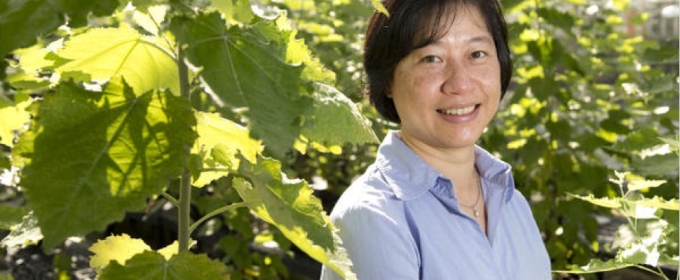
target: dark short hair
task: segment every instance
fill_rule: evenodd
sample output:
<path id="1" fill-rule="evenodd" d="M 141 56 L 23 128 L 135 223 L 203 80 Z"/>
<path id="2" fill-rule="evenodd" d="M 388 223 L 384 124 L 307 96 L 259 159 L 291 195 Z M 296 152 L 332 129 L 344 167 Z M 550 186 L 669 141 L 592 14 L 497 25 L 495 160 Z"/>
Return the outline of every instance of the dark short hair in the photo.
<path id="1" fill-rule="evenodd" d="M 370 20 L 365 39 L 363 60 L 368 82 L 368 94 L 370 102 L 383 117 L 390 121 L 401 123 L 392 99 L 388 96 L 393 80 L 394 71 L 398 63 L 412 51 L 434 42 L 443 36 L 447 30 L 439 23 L 447 18 L 449 12 L 456 12 L 458 8 L 465 6 L 477 7 L 484 18 L 487 27 L 494 40 L 500 66 L 501 76 L 501 100 L 507 90 L 512 74 L 512 62 L 507 40 L 507 28 L 501 7 L 497 0 L 384 0 L 383 4 L 389 13 L 389 17 L 379 11 L 375 12 Z"/>

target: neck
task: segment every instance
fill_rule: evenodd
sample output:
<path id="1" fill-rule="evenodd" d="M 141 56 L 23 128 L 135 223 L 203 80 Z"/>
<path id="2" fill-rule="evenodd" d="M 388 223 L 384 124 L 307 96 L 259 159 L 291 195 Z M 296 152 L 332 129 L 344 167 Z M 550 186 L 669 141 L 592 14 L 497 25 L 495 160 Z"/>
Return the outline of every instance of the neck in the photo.
<path id="1" fill-rule="evenodd" d="M 475 192 L 474 184 L 470 184 L 470 178 L 476 178 L 475 161 L 475 149 L 474 145 L 446 149 L 433 147 L 419 143 L 410 141 L 404 137 L 400 137 L 404 143 L 408 146 L 431 167 L 441 174 L 450 179 L 459 191 L 470 192 Z"/>

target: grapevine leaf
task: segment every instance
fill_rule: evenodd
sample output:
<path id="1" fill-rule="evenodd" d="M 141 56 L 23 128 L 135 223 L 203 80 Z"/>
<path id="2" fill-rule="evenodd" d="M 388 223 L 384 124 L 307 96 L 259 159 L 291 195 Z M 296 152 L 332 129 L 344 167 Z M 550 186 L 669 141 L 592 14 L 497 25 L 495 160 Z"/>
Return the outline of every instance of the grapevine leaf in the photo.
<path id="1" fill-rule="evenodd" d="M 673 47 L 662 45 L 657 49 L 646 49 L 644 52 L 642 57 L 643 61 L 650 63 L 674 63 L 678 61 L 678 57 L 679 53 L 677 47 Z"/>
<path id="2" fill-rule="evenodd" d="M 23 207 L 15 207 L 7 205 L 0 205 L 0 230 L 10 230 L 14 226 L 22 222 L 22 218 L 26 215 L 28 210 Z"/>
<path id="3" fill-rule="evenodd" d="M 571 35 L 575 20 L 576 20 L 572 14 L 568 13 L 564 13 L 559 11 L 555 8 L 542 7 L 537 9 L 536 11 L 539 16 L 550 24 L 559 28 Z"/>
<path id="4" fill-rule="evenodd" d="M 106 85 L 104 92 L 93 92 L 85 90 L 71 82 L 62 83 L 54 93 L 46 95 L 34 112 L 35 118 L 30 130 L 22 135 L 13 152 L 14 162 L 25 165 L 21 182 L 30 207 L 34 211 L 45 233 L 45 246 L 49 248 L 69 236 L 103 228 L 112 221 L 123 218 L 125 211 L 141 209 L 144 205 L 145 198 L 161 191 L 169 179 L 179 176 L 189 155 L 182 152 L 185 146 L 192 145 L 195 137 L 192 127 L 196 124 L 189 102 L 166 92 L 148 92 L 137 96 L 119 80 L 113 80 Z"/>
<path id="5" fill-rule="evenodd" d="M 280 14 L 275 21 L 257 21 L 253 26 L 259 33 L 264 35 L 269 41 L 274 43 L 282 48 L 281 53 L 287 63 L 294 65 L 300 65 L 303 69 L 301 73 L 302 77 L 306 80 L 327 83 L 332 83 L 335 79 L 335 73 L 324 68 L 320 61 L 312 56 L 311 52 L 305 44 L 303 40 L 296 39 L 297 34 L 297 30 L 292 28 L 291 24 L 285 14 Z"/>
<path id="6" fill-rule="evenodd" d="M 162 5 L 148 7 L 145 11 L 141 11 L 138 9 L 134 11 L 133 16 L 134 23 L 146 31 L 155 36 L 159 36 L 159 28 L 158 23 L 163 21 L 168 11 L 169 7 Z"/>
<path id="7" fill-rule="evenodd" d="M 40 89 L 47 88 L 50 84 L 48 77 L 41 77 L 39 74 L 39 70 L 50 67 L 54 64 L 54 61 L 46 59 L 46 56 L 50 53 L 48 47 L 43 47 L 42 44 L 37 44 L 27 48 L 16 50 L 13 52 L 20 62 L 17 67 L 14 67 L 16 72 L 8 75 L 7 80 L 14 88 L 21 89 Z"/>
<path id="8" fill-rule="evenodd" d="M 629 181 L 628 182 L 628 187 L 629 191 L 641 190 L 642 189 L 657 187 L 667 182 L 664 180 L 631 180 Z"/>
<path id="9" fill-rule="evenodd" d="M 262 147 L 261 142 L 250 138 L 248 129 L 229 120 L 221 118 L 218 114 L 196 112 L 197 126 L 197 132 L 199 136 L 192 150 L 192 154 L 198 154 L 202 158 L 203 168 L 209 168 L 213 170 L 201 172 L 200 176 L 194 180 L 194 185 L 199 186 L 203 186 L 211 181 L 227 175 L 230 170 L 238 169 L 240 159 L 236 156 L 238 152 L 247 160 L 253 163 L 257 160 L 257 155 L 262 152 Z"/>
<path id="10" fill-rule="evenodd" d="M 661 197 L 655 196 L 652 198 L 646 198 L 639 200 L 632 201 L 631 203 L 637 205 L 661 209 L 677 211 L 680 211 L 680 202 L 676 199 L 667 200 Z"/>
<path id="11" fill-rule="evenodd" d="M 618 252 L 616 257 L 617 261 L 622 263 L 645 264 L 653 266 L 657 265 L 661 255 L 659 251 L 658 245 L 662 243 L 664 238 L 664 231 L 661 227 L 653 230 L 643 237 L 630 244 Z"/>
<path id="12" fill-rule="evenodd" d="M 129 279 L 134 280 L 140 279 L 155 280 L 187 280 L 224 279 L 222 273 L 226 271 L 226 267 L 222 263 L 210 259 L 205 255 L 197 255 L 190 252 L 182 252 L 167 260 L 160 253 L 151 251 L 147 251 L 136 255 L 127 261 L 124 266 L 115 262 L 111 263 L 104 269 L 100 275 L 100 279 L 105 280 L 109 279 L 120 280 L 125 280 Z"/>
<path id="13" fill-rule="evenodd" d="M 137 254 L 151 250 L 151 248 L 141 239 L 132 238 L 126 234 L 118 236 L 111 236 L 99 241 L 92 245 L 89 249 L 94 254 L 90 259 L 89 266 L 98 269 L 102 269 L 108 265 L 111 261 L 115 261 L 121 264 L 125 264 L 125 262 Z"/>
<path id="14" fill-rule="evenodd" d="M 255 137 L 263 139 L 267 149 L 280 156 L 286 153 L 300 134 L 300 116 L 311 104 L 311 96 L 302 95 L 301 73 L 304 67 L 287 64 L 284 59 L 284 46 L 277 45 L 264 35 L 251 28 L 233 26 L 227 30 L 224 21 L 219 13 L 202 14 L 195 18 L 179 17 L 173 19 L 171 27 L 181 45 L 186 45 L 187 59 L 194 65 L 202 68 L 201 79 L 216 104 L 229 115 L 230 110 L 246 108 L 244 114 L 249 120 L 250 126 Z"/>
<path id="15" fill-rule="evenodd" d="M 254 166 L 246 162 L 242 163 L 239 172 L 248 179 L 248 181 L 235 177 L 233 185 L 241 197 L 258 216 L 267 222 L 275 226 L 292 242 L 311 257 L 328 266 L 338 273 L 348 278 L 354 277 L 350 270 L 351 262 L 347 257 L 346 252 L 340 245 L 341 241 L 337 235 L 328 217 L 323 211 L 320 201 L 313 196 L 312 190 L 304 181 L 287 179 L 281 172 L 279 162 L 269 159 L 262 159 Z"/>
<path id="16" fill-rule="evenodd" d="M 170 260 L 171 258 L 179 253 L 179 243 L 176 239 L 174 242 L 167 246 L 156 251 L 160 254 L 167 260 Z"/>
<path id="17" fill-rule="evenodd" d="M 374 133 L 369 122 L 359 111 L 351 100 L 334 88 L 326 85 L 317 83 L 315 86 L 316 99 L 315 97 L 311 115 L 307 116 L 306 124 L 301 133 L 310 140 L 328 145 L 341 145 L 347 142 L 356 143 L 374 143 L 378 141 L 377 137 Z"/>
<path id="18" fill-rule="evenodd" d="M 223 13 L 227 22 L 232 24 L 237 23 L 250 23 L 255 17 L 252 11 L 249 0 L 211 0 L 213 6 Z"/>
<path id="19" fill-rule="evenodd" d="M 591 194 L 587 196 L 571 195 L 569 196 L 571 196 L 582 200 L 599 206 L 608 208 L 619 209 L 622 205 L 619 198 L 596 198 Z"/>
<path id="20" fill-rule="evenodd" d="M 0 55 L 3 56 L 15 49 L 29 46 L 35 44 L 39 36 L 45 34 L 49 34 L 65 23 L 67 18 L 70 26 L 75 27 L 85 25 L 88 14 L 93 13 L 97 15 L 111 14 L 118 5 L 118 0 L 85 1 L 61 0 L 9 0 L 0 2 L 0 46 Z M 4 64 L 6 63 L 3 59 L 0 63 L 0 69 L 5 69 Z"/>
<path id="21" fill-rule="evenodd" d="M 64 48 L 56 52 L 59 57 L 70 61 L 58 67 L 56 71 L 66 77 L 71 77 L 83 73 L 88 74 L 94 81 L 105 81 L 113 77 L 123 77 L 136 93 L 146 92 L 153 89 L 167 88 L 175 94 L 179 94 L 179 84 L 178 73 L 174 58 L 159 38 L 146 36 L 140 34 L 132 28 L 123 26 L 119 28 L 96 28 L 75 36 L 66 42 Z"/>
<path id="22" fill-rule="evenodd" d="M 615 143 L 611 149 L 617 151 L 625 153 L 636 153 L 641 150 L 663 144 L 663 143 L 658 137 L 658 133 L 652 128 L 642 128 L 644 129 L 637 130 L 627 135 L 626 139 L 622 141 Z"/>
<path id="23" fill-rule="evenodd" d="M 29 96 L 18 92 L 15 96 L 13 104 L 1 98 L 0 99 L 0 143 L 9 147 L 14 147 L 13 143 L 15 132 L 21 129 L 26 124 L 30 122 L 30 115 L 26 110 L 27 106 L 31 103 Z"/>
<path id="24" fill-rule="evenodd" d="M 23 247 L 32 244 L 37 244 L 43 237 L 40 227 L 38 226 L 38 222 L 33 212 L 28 212 L 22 219 L 21 223 L 16 226 L 5 238 L 0 241 L 0 247 Z"/>

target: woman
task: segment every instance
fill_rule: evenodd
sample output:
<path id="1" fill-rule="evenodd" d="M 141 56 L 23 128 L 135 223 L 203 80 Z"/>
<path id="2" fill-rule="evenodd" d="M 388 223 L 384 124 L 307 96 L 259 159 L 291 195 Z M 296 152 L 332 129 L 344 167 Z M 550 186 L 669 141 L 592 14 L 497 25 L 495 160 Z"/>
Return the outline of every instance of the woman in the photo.
<path id="1" fill-rule="evenodd" d="M 373 165 L 343 193 L 331 214 L 332 221 L 338 229 L 358 279 L 551 279 L 550 261 L 527 201 L 514 187 L 510 166 L 495 158 L 475 143 L 496 112 L 510 81 L 512 68 L 507 41 L 507 29 L 497 0 L 388 0 L 383 3 L 391 16 L 376 13 L 371 19 L 367 33 L 364 58 L 371 102 L 386 119 L 402 124 L 399 131 L 391 131 L 382 142 Z M 324 267 L 321 279 L 339 279 L 335 273 Z"/>

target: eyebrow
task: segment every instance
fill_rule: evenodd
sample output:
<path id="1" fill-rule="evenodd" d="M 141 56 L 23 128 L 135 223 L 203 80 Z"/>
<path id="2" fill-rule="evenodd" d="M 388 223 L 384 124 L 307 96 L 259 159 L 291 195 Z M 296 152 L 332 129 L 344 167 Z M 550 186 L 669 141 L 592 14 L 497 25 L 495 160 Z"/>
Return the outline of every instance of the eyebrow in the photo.
<path id="1" fill-rule="evenodd" d="M 483 43 L 489 43 L 493 44 L 494 42 L 494 41 L 490 36 L 484 35 L 478 35 L 473 37 L 472 37 L 465 40 L 465 42 L 472 43 L 480 42 Z"/>

